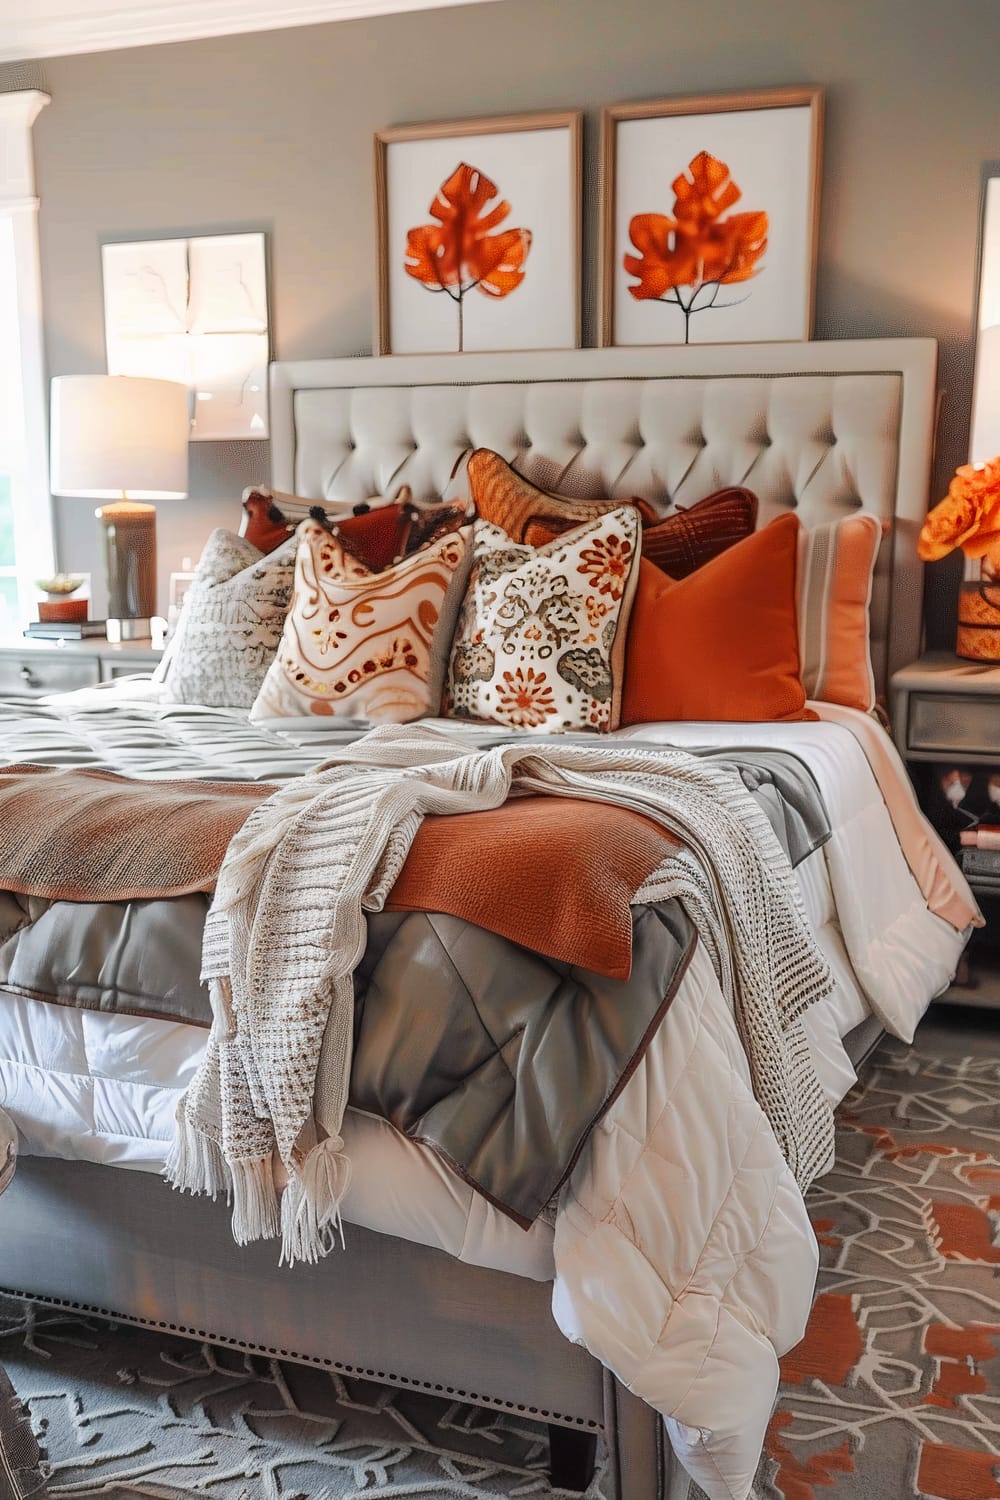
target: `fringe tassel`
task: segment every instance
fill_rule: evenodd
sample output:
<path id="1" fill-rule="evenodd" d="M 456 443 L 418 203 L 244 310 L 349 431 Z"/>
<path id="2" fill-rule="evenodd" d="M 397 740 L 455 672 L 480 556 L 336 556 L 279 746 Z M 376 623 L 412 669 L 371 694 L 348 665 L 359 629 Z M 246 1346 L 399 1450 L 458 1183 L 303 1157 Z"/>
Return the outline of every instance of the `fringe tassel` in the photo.
<path id="1" fill-rule="evenodd" d="M 343 1249 L 345 1243 L 340 1206 L 351 1182 L 351 1164 L 344 1152 L 344 1142 L 340 1136 L 330 1136 L 311 1150 L 302 1164 L 300 1173 L 291 1177 L 281 1199 L 281 1220 L 282 1250 L 279 1264 L 292 1266 L 299 1260 L 314 1264 L 335 1247 L 338 1238 Z"/>
<path id="2" fill-rule="evenodd" d="M 230 1173 L 219 1146 L 213 1139 L 197 1130 L 184 1112 L 183 1103 L 178 1107 L 174 1139 L 163 1170 L 163 1176 L 177 1190 L 198 1195 L 208 1195 L 214 1200 L 221 1191 L 229 1196 L 231 1181 Z"/>
<path id="3" fill-rule="evenodd" d="M 279 1228 L 279 1204 L 275 1188 L 272 1159 L 268 1157 L 241 1160 L 230 1164 L 232 1180 L 232 1230 L 235 1242 L 242 1245 L 255 1241 L 276 1236 Z"/>

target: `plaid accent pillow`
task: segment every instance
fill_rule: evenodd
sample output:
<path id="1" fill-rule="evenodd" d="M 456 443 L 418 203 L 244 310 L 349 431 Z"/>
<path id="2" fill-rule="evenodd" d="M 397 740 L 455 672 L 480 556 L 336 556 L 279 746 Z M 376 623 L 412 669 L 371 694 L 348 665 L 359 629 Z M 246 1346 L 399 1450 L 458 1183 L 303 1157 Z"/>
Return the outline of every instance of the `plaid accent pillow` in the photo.
<path id="1" fill-rule="evenodd" d="M 753 534 L 757 521 L 758 499 L 750 490 L 740 487 L 731 487 L 716 492 L 688 508 L 678 507 L 663 519 L 644 528 L 642 536 L 642 555 L 675 580 L 684 578 L 738 542 Z"/>

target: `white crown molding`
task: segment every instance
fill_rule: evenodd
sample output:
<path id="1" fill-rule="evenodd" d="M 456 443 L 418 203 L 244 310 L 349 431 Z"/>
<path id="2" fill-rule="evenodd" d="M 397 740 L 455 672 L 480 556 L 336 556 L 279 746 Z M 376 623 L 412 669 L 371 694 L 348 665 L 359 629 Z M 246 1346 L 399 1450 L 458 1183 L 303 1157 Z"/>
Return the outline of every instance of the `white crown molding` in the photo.
<path id="1" fill-rule="evenodd" d="M 0 62 L 118 49 L 432 9 L 463 4 L 495 3 L 495 0 L 118 0 L 100 11 L 87 0 L 0 0 Z"/>
<path id="2" fill-rule="evenodd" d="M 30 89 L 0 95 L 0 210 L 36 208 L 32 138 L 32 126 L 41 109 L 50 102 L 50 96 L 38 90 Z"/>

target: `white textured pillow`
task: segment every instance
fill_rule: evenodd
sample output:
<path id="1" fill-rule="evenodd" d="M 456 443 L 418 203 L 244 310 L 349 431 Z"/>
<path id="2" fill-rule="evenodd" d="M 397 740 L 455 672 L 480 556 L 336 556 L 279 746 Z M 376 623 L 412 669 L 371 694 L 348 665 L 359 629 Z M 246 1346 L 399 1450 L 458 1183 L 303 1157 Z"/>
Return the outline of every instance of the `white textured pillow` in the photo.
<path id="1" fill-rule="evenodd" d="M 336 534 L 310 519 L 298 527 L 294 593 L 278 650 L 251 711 L 251 719 L 321 715 L 373 722 L 403 722 L 438 713 L 452 632 L 469 573 L 471 528 L 450 532 L 376 574 L 346 551 Z"/>
<path id="2" fill-rule="evenodd" d="M 637 580 L 640 555 L 640 515 L 627 505 L 569 531 L 541 548 L 515 543 L 498 527 L 478 520 L 475 529 L 475 555 L 471 580 L 457 626 L 449 666 L 446 713 L 544 732 L 615 729 L 619 723 L 627 626 Z"/>
<path id="3" fill-rule="evenodd" d="M 294 538 L 268 555 L 234 533 L 217 528 L 208 539 L 185 599 L 163 678 L 163 696 L 165 701 L 251 708 L 278 647 L 292 592 L 295 554 Z"/>

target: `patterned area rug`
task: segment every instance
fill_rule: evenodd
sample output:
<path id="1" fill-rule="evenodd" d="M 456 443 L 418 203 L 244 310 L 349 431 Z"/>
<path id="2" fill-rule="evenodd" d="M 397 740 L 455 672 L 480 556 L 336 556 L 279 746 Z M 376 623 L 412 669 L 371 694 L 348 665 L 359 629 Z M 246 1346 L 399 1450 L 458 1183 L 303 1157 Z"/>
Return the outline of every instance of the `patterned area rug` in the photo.
<path id="1" fill-rule="evenodd" d="M 936 1500 L 994 1500 L 1000 1493 L 1000 1034 L 990 1021 L 967 1016 L 923 1024 L 914 1049 L 886 1041 L 838 1113 L 837 1167 L 812 1190 L 808 1204 L 821 1246 L 822 1272 L 806 1339 L 782 1362 L 783 1386 L 757 1482 L 760 1500 L 845 1500 L 932 1497 Z"/>
<path id="2" fill-rule="evenodd" d="M 782 1362 L 783 1385 L 757 1481 L 757 1500 L 1000 1500 L 1000 1032 L 986 1020 L 952 1019 L 924 1024 L 913 1049 L 886 1042 L 839 1113 L 837 1166 L 810 1194 L 810 1209 L 823 1252 L 820 1284 L 806 1340 Z M 0 1301 L 0 1353 L 49 1453 L 51 1497 L 212 1497 L 216 1500 L 499 1500 L 542 1500 L 556 1494 L 546 1481 L 547 1441 L 544 1427 L 479 1409 L 197 1345 L 151 1331 Z M 605 1500 L 600 1469 L 587 1492 L 588 1500 Z"/>
<path id="3" fill-rule="evenodd" d="M 174 1500 L 196 1495 L 218 1500 L 445 1500 L 541 1500 L 560 1494 L 547 1482 L 548 1442 L 545 1426 L 413 1392 L 400 1392 L 318 1371 L 182 1340 L 163 1334 L 0 1298 L 0 1355 L 49 1458 L 49 1497 Z M 588 1500 L 604 1500 L 599 1472 L 587 1492 Z"/>

